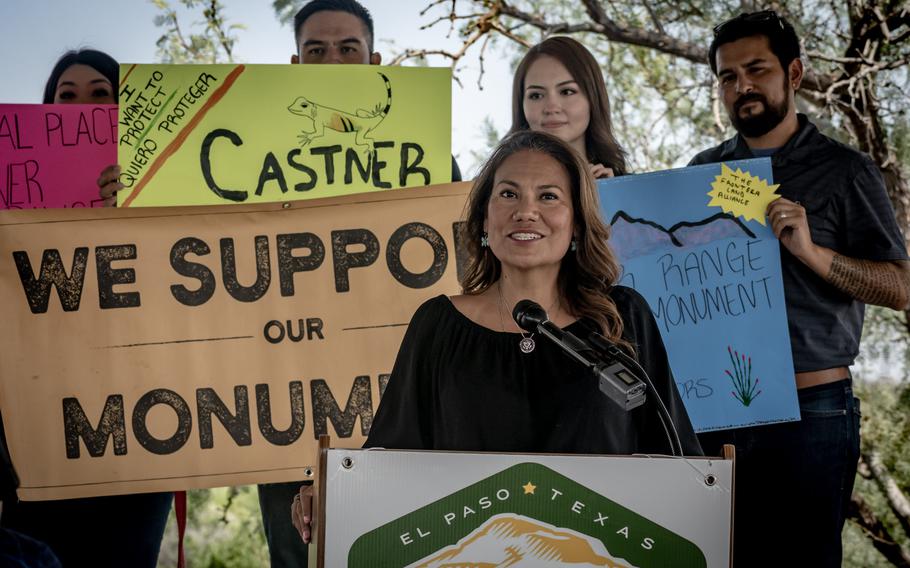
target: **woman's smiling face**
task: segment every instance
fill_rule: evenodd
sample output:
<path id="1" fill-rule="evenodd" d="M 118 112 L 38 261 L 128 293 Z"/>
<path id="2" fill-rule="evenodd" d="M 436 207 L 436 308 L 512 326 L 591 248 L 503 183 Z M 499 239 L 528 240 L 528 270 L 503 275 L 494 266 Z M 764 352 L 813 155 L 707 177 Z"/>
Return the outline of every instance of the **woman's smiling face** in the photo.
<path id="1" fill-rule="evenodd" d="M 531 130 L 541 131 L 557 136 L 585 156 L 585 134 L 590 122 L 590 102 L 568 70 L 559 60 L 547 55 L 541 55 L 529 67 L 524 80 L 524 91 L 523 108 L 525 117 Z"/>
<path id="2" fill-rule="evenodd" d="M 490 249 L 505 269 L 525 270 L 549 266 L 558 269 L 569 247 L 574 231 L 574 213 L 571 182 L 567 171 L 555 158 L 539 152 L 525 150 L 511 155 L 496 170 L 492 192 L 488 203 L 484 229 L 488 236 Z"/>

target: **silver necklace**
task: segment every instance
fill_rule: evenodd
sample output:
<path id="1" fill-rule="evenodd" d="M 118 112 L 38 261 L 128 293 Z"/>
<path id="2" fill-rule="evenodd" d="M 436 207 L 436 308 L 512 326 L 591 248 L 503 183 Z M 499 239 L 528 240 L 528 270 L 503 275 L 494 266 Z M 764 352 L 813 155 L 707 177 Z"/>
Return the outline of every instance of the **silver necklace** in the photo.
<path id="1" fill-rule="evenodd" d="M 534 334 L 533 331 L 530 335 L 526 336 L 523 330 L 518 330 L 522 337 L 519 343 L 519 348 L 522 353 L 528 354 L 534 351 L 536 344 L 533 338 Z M 502 328 L 504 332 L 506 331 L 503 317 L 504 305 L 504 301 L 501 286 L 501 279 L 497 284 L 499 295 L 499 303 L 498 310 Z M 559 301 L 558 295 L 556 300 L 550 308 L 551 313 L 554 306 L 555 307 Z"/>

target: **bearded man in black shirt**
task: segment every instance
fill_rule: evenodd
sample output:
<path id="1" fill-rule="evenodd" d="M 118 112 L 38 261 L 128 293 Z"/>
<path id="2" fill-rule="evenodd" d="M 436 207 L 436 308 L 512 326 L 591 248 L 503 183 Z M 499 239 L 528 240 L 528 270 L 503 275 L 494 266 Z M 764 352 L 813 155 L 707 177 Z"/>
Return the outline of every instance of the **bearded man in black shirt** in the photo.
<path id="1" fill-rule="evenodd" d="M 781 261 L 801 421 L 703 434 L 699 437 L 707 455 L 718 455 L 722 443 L 735 443 L 737 450 L 734 555 L 736 567 L 776 565 L 783 561 L 779 554 L 796 555 L 783 563 L 819 567 L 840 567 L 842 554 L 841 534 L 853 485 L 859 452 L 859 401 L 853 398 L 849 367 L 857 356 L 865 303 L 904 310 L 910 302 L 910 267 L 906 249 L 877 166 L 868 156 L 821 134 L 805 115 L 796 113 L 795 94 L 804 76 L 798 39 L 791 25 L 772 11 L 742 14 L 717 26 L 709 52 L 710 65 L 717 77 L 719 95 L 738 134 L 718 146 L 699 153 L 689 165 L 770 156 L 780 195 L 765 212 L 781 245 Z"/>

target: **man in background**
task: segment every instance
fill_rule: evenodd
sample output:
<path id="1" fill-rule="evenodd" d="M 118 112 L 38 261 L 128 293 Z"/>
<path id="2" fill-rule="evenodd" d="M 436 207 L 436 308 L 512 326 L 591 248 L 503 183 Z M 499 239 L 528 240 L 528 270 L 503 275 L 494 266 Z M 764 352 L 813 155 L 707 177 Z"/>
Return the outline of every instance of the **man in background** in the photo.
<path id="1" fill-rule="evenodd" d="M 797 565 L 819 567 L 841 567 L 841 534 L 853 486 L 859 454 L 859 401 L 854 398 L 849 368 L 858 353 L 865 303 L 904 310 L 910 302 L 910 274 L 907 252 L 877 166 L 868 156 L 821 134 L 805 115 L 796 113 L 795 96 L 804 75 L 798 39 L 792 25 L 772 11 L 742 14 L 717 26 L 709 52 L 710 65 L 717 78 L 720 97 L 738 134 L 720 145 L 697 154 L 690 165 L 769 156 L 781 197 L 770 204 L 765 214 L 780 241 L 782 272 L 801 421 L 707 433 L 699 436 L 707 455 L 720 455 L 721 443 L 734 443 L 737 451 L 734 533 L 734 566 Z"/>

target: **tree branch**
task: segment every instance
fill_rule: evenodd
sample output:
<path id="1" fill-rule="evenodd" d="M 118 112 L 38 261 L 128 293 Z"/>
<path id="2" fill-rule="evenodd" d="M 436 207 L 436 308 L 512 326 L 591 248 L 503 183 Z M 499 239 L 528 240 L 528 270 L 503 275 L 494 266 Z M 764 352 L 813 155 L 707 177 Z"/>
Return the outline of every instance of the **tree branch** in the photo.
<path id="1" fill-rule="evenodd" d="M 167 6 L 166 18 L 171 21 L 171 32 L 173 32 L 179 44 L 184 50 L 188 52 L 192 51 L 192 48 L 184 37 L 179 24 L 176 11 Z M 165 35 L 161 38 L 164 39 Z"/>
<path id="2" fill-rule="evenodd" d="M 847 517 L 858 526 L 869 539 L 874 547 L 891 563 L 899 567 L 910 567 L 910 553 L 896 541 L 862 496 L 854 491 L 848 509 Z"/>
<path id="3" fill-rule="evenodd" d="M 224 28 L 225 22 L 221 15 L 222 7 L 218 0 L 210 0 L 210 4 L 208 9 L 203 12 L 211 30 L 214 32 L 219 43 L 226 54 L 229 62 L 233 62 L 232 51 L 234 39 L 230 38 L 227 32 Z"/>
<path id="4" fill-rule="evenodd" d="M 658 16 L 654 10 L 649 0 L 645 0 L 644 5 L 647 11 L 652 22 L 660 35 L 666 35 L 666 32 Z"/>
<path id="5" fill-rule="evenodd" d="M 862 461 L 868 465 L 873 480 L 885 496 L 890 507 L 896 516 L 901 527 L 906 534 L 910 536 L 910 501 L 902 491 L 888 470 L 882 462 L 880 455 L 875 451 L 862 454 Z"/>
<path id="6" fill-rule="evenodd" d="M 587 32 L 598 34 L 610 41 L 654 49 L 669 55 L 674 55 L 695 63 L 708 64 L 708 47 L 684 41 L 665 33 L 649 31 L 641 28 L 623 27 L 607 16 L 599 0 L 581 0 L 592 22 L 590 23 L 550 22 L 540 17 L 523 11 L 511 5 L 505 0 L 493 0 L 491 10 L 521 21 L 538 29 L 548 35 L 559 33 L 566 34 Z M 803 82 L 805 86 L 813 90 L 826 91 L 834 80 L 833 76 L 820 75 L 811 69 L 807 69 Z"/>
<path id="7" fill-rule="evenodd" d="M 600 28 L 599 32 L 609 40 L 656 49 L 665 53 L 675 55 L 696 63 L 706 63 L 708 52 L 707 47 L 683 41 L 660 31 L 654 32 L 638 28 L 624 28 L 608 17 L 598 0 L 582 0 L 587 12 L 591 18 Z"/>
<path id="8" fill-rule="evenodd" d="M 898 1 L 874 0 L 847 0 L 848 25 L 824 32 L 835 37 L 843 29 L 846 47 L 838 54 L 809 51 L 806 58 L 825 62 L 829 71 L 818 71 L 808 64 L 799 94 L 825 111 L 843 117 L 860 150 L 871 155 L 880 168 L 901 227 L 910 239 L 910 184 L 887 132 L 887 125 L 874 93 L 880 76 L 908 66 L 910 57 L 905 44 L 896 43 L 910 38 L 910 9 Z M 535 2 L 516 0 L 429 0 L 430 7 L 448 3 L 449 15 L 436 21 L 466 21 L 461 31 L 466 47 L 477 42 L 481 35 L 497 33 L 527 48 L 530 43 L 518 35 L 506 20 L 538 30 L 544 35 L 584 33 L 599 37 L 609 43 L 642 47 L 698 64 L 707 64 L 707 45 L 703 42 L 688 41 L 665 31 L 650 6 L 646 6 L 652 24 L 632 25 L 621 23 L 607 11 L 619 9 L 601 0 L 580 0 L 587 19 L 579 22 L 549 18 L 545 12 L 530 12 L 520 6 L 540 6 Z M 456 14 L 456 6 L 471 5 L 468 16 Z M 715 122 L 720 123 L 719 107 L 712 98 Z M 831 12 L 836 14 L 844 8 L 832 2 Z M 466 54 L 463 48 L 454 54 L 460 59 Z M 797 20 L 799 14 L 791 14 L 791 19 Z"/>
<path id="9" fill-rule="evenodd" d="M 235 486 L 231 486 L 229 489 L 227 498 L 221 510 L 221 515 L 220 522 L 224 524 L 228 524 L 229 520 L 228 516 L 230 511 L 230 509 L 233 504 L 235 498 L 239 493 L 239 489 Z"/>

